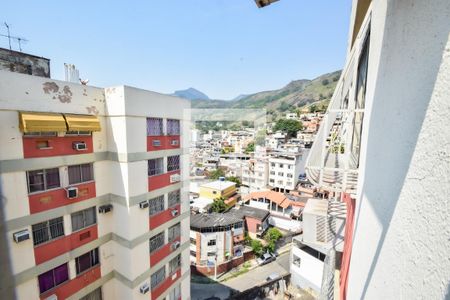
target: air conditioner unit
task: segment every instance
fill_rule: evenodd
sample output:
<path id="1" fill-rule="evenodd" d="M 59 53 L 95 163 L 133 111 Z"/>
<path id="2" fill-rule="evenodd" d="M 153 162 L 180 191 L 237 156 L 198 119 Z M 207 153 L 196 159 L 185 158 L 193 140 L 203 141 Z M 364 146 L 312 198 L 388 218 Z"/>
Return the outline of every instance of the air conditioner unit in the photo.
<path id="1" fill-rule="evenodd" d="M 174 216 L 174 217 L 178 215 L 178 210 L 177 209 L 173 209 L 171 212 L 172 216 Z"/>
<path id="2" fill-rule="evenodd" d="M 46 298 L 44 299 L 46 300 L 58 300 L 58 298 L 56 294 L 54 294 L 50 296 Z"/>
<path id="3" fill-rule="evenodd" d="M 78 188 L 76 187 L 68 187 L 66 190 L 66 192 L 67 198 L 71 199 L 79 197 L 78 196 Z"/>
<path id="4" fill-rule="evenodd" d="M 81 151 L 87 150 L 87 146 L 85 142 L 74 142 L 73 145 L 72 144 L 74 150 Z"/>
<path id="5" fill-rule="evenodd" d="M 21 231 L 13 233 L 14 242 L 19 243 L 26 240 L 30 239 L 30 235 L 28 230 L 26 229 Z"/>
<path id="6" fill-rule="evenodd" d="M 152 143 L 153 146 L 161 146 L 161 141 L 159 140 L 153 140 Z"/>
<path id="7" fill-rule="evenodd" d="M 179 141 L 177 140 L 171 140 L 171 145 L 173 146 L 177 146 L 179 143 Z"/>
<path id="8" fill-rule="evenodd" d="M 174 174 L 170 176 L 170 183 L 172 183 L 179 182 L 181 178 L 180 174 Z"/>
<path id="9" fill-rule="evenodd" d="M 176 242 L 172 243 L 171 248 L 173 250 L 175 250 L 179 248 L 180 246 L 180 242 L 178 241 L 174 241 Z"/>
<path id="10" fill-rule="evenodd" d="M 149 205 L 148 201 L 143 201 L 139 203 L 139 207 L 142 209 L 144 209 L 148 207 Z"/>
<path id="11" fill-rule="evenodd" d="M 112 211 L 113 207 L 112 204 L 107 204 L 109 205 L 104 205 L 99 207 L 98 211 L 100 212 L 98 213 L 107 213 L 111 211 Z"/>
<path id="12" fill-rule="evenodd" d="M 150 288 L 149 284 L 147 283 L 143 284 L 140 288 L 140 290 L 139 288 L 141 294 L 145 294 L 149 292 Z"/>

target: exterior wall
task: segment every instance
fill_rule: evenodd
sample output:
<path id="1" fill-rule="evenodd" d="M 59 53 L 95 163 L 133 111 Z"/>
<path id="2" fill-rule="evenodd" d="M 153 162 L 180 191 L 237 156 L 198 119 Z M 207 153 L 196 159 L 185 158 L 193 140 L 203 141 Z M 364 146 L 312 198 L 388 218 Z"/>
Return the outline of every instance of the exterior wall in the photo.
<path id="1" fill-rule="evenodd" d="M 300 173 L 301 160 L 299 155 L 295 160 L 291 160 L 279 158 L 269 158 L 269 185 L 283 190 L 292 190 L 295 188 L 298 177 Z M 276 166 L 272 166 L 273 163 Z M 280 167 L 281 164 L 284 167 Z"/>
<path id="2" fill-rule="evenodd" d="M 449 216 L 448 204 L 450 164 L 448 148 L 450 141 L 450 128 L 448 123 L 450 90 L 450 43 L 449 39 L 450 1 L 438 0 L 431 5 L 425 1 L 415 2 L 413 6 L 409 1 L 372 1 L 370 47 L 366 101 L 366 114 L 362 137 L 359 184 L 356 202 L 354 236 L 349 276 L 347 299 L 388 299 L 392 298 L 407 299 L 443 299 L 449 297 L 450 260 L 446 259 L 450 248 L 448 220 Z M 354 9 L 358 1 L 353 1 Z"/>
<path id="3" fill-rule="evenodd" d="M 202 186 L 201 185 L 199 189 L 199 193 L 200 197 L 202 197 L 210 199 L 215 199 L 219 197 L 228 197 L 234 195 L 236 192 L 236 187 L 232 186 L 222 190 L 218 189 L 210 188 Z"/>
<path id="4" fill-rule="evenodd" d="M 290 257 L 290 261 L 291 283 L 303 289 L 307 289 L 309 288 L 319 292 L 321 288 L 323 271 L 324 263 L 318 259 L 307 253 L 303 251 L 294 245 L 293 245 L 291 249 Z M 300 267 L 294 264 L 293 263 L 294 256 L 300 258 Z"/>
<path id="5" fill-rule="evenodd" d="M 32 55 L 21 52 L 0 48 L 0 70 L 5 70 L 20 73 L 37 76 L 46 77 L 50 77 L 50 61 L 49 59 Z"/>

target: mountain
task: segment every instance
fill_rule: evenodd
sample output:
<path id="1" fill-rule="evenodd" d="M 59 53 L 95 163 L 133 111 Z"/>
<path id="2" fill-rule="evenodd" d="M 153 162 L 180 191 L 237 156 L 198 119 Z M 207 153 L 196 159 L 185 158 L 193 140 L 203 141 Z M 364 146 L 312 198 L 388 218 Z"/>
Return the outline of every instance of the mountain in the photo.
<path id="1" fill-rule="evenodd" d="M 236 101 L 240 100 L 249 96 L 250 95 L 242 94 L 238 96 L 233 99 L 232 100 L 232 101 Z"/>
<path id="2" fill-rule="evenodd" d="M 261 92 L 249 95 L 228 101 L 220 100 L 195 101 L 191 102 L 193 108 L 265 108 L 271 114 L 276 116 L 280 114 L 294 109 L 311 105 L 313 103 L 320 106 L 326 106 L 331 98 L 340 75 L 341 71 L 335 71 L 335 72 L 324 74 L 312 80 L 305 79 L 292 81 L 281 89 Z"/>
<path id="3" fill-rule="evenodd" d="M 205 94 L 201 92 L 194 88 L 187 88 L 189 89 L 175 91 L 173 95 L 179 97 L 184 98 L 190 100 L 209 100 L 209 97 Z"/>

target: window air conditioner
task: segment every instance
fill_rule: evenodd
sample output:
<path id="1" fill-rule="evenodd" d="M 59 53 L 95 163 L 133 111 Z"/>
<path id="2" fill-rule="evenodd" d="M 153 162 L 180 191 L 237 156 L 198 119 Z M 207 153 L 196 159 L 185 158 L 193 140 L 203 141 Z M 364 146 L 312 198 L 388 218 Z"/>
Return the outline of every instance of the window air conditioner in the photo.
<path id="1" fill-rule="evenodd" d="M 145 294 L 149 292 L 150 288 L 149 284 L 148 283 L 144 283 L 140 288 L 140 290 L 139 288 L 141 294 Z"/>
<path id="2" fill-rule="evenodd" d="M 46 298 L 44 299 L 46 300 L 58 300 L 58 298 L 56 294 L 54 294 L 50 296 Z"/>
<path id="3" fill-rule="evenodd" d="M 26 240 L 30 239 L 30 235 L 28 230 L 26 229 L 21 231 L 13 233 L 14 242 L 19 243 Z"/>
<path id="4" fill-rule="evenodd" d="M 178 241 L 174 241 L 176 242 L 172 243 L 171 248 L 173 250 L 175 250 L 179 248 L 180 246 L 180 242 Z"/>
<path id="5" fill-rule="evenodd" d="M 143 201 L 139 203 L 139 207 L 142 209 L 144 209 L 148 207 L 149 207 L 149 205 L 148 201 Z"/>
<path id="6" fill-rule="evenodd" d="M 74 142 L 73 145 L 73 149 L 78 151 L 82 151 L 87 150 L 87 146 L 85 142 Z"/>
<path id="7" fill-rule="evenodd" d="M 171 212 L 172 216 L 174 216 L 174 217 L 178 215 L 178 210 L 177 209 L 173 209 Z"/>
<path id="8" fill-rule="evenodd" d="M 177 140 L 171 140 L 171 145 L 173 146 L 177 146 L 179 143 L 179 141 Z"/>
<path id="9" fill-rule="evenodd" d="M 111 211 L 112 211 L 113 207 L 111 204 L 107 204 L 107 205 L 100 206 L 98 210 L 100 214 L 101 213 L 107 213 Z"/>
<path id="10" fill-rule="evenodd" d="M 179 182 L 181 178 L 180 174 L 174 174 L 170 176 L 170 183 L 172 183 Z"/>
<path id="11" fill-rule="evenodd" d="M 67 198 L 71 199 L 79 197 L 78 196 L 78 188 L 76 187 L 68 187 L 66 190 Z"/>
<path id="12" fill-rule="evenodd" d="M 159 140 L 153 140 L 152 143 L 153 146 L 161 146 L 161 141 Z"/>

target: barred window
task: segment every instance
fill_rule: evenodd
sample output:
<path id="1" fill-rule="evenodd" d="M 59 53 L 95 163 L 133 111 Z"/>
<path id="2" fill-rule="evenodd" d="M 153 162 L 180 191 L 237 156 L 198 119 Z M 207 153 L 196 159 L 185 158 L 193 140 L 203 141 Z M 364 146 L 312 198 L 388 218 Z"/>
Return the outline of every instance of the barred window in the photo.
<path id="1" fill-rule="evenodd" d="M 148 160 L 148 175 L 151 176 L 158 175 L 163 173 L 163 158 L 155 158 L 157 159 L 152 159 Z"/>
<path id="2" fill-rule="evenodd" d="M 196 239 L 191 237 L 190 240 L 190 244 L 195 245 L 196 245 Z"/>
<path id="3" fill-rule="evenodd" d="M 165 266 L 162 267 L 152 275 L 151 276 L 151 288 L 152 290 L 162 282 L 165 278 Z"/>
<path id="4" fill-rule="evenodd" d="M 33 238 L 33 242 L 35 246 L 48 241 L 64 235 L 63 217 L 60 217 L 53 219 L 33 225 L 32 226 Z"/>
<path id="5" fill-rule="evenodd" d="M 93 133 L 90 131 L 67 131 L 65 134 L 65 136 L 89 136 Z"/>
<path id="6" fill-rule="evenodd" d="M 94 266 L 99 264 L 99 259 L 98 248 L 96 248 L 80 256 L 75 258 L 76 271 L 77 275 L 93 267 Z"/>
<path id="7" fill-rule="evenodd" d="M 168 207 L 172 207 L 180 203 L 181 199 L 181 194 L 180 190 L 176 190 L 168 193 Z"/>
<path id="8" fill-rule="evenodd" d="M 88 163 L 90 164 L 86 164 L 69 166 L 68 169 L 69 184 L 75 184 L 84 182 L 91 181 L 94 179 L 93 172 L 93 167 L 92 163 Z"/>
<path id="9" fill-rule="evenodd" d="M 164 195 L 162 195 L 155 198 L 149 200 L 149 214 L 150 216 L 160 212 L 164 210 L 165 209 L 164 204 Z"/>
<path id="10" fill-rule="evenodd" d="M 51 169 L 46 169 L 31 171 L 27 171 L 28 187 L 28 192 L 30 193 L 40 191 L 44 191 L 46 190 L 60 187 L 60 183 L 59 168 L 53 168 Z"/>
<path id="11" fill-rule="evenodd" d="M 210 239 L 212 240 L 209 240 L 207 244 L 208 246 L 212 246 L 216 245 L 216 240 L 214 239 Z"/>
<path id="12" fill-rule="evenodd" d="M 147 136 L 159 136 L 163 135 L 163 119 L 161 118 L 147 118 Z"/>
<path id="13" fill-rule="evenodd" d="M 181 233 L 181 226 L 179 222 L 178 224 L 177 224 L 173 226 L 168 229 L 168 242 L 170 243 L 174 241 L 176 239 L 180 237 Z"/>
<path id="14" fill-rule="evenodd" d="M 169 262 L 169 274 L 173 274 L 174 273 L 180 268 L 181 264 L 181 254 L 179 254 Z"/>
<path id="15" fill-rule="evenodd" d="M 44 136 L 57 136 L 57 132 L 25 132 L 27 133 L 23 133 L 24 138 L 25 137 L 29 137 Z"/>
<path id="16" fill-rule="evenodd" d="M 174 289 L 170 291 L 168 295 L 168 299 L 166 298 L 168 300 L 176 300 L 181 299 L 181 284 L 178 284 Z"/>
<path id="17" fill-rule="evenodd" d="M 72 230 L 75 231 L 85 228 L 92 225 L 96 223 L 96 213 L 95 206 L 81 211 L 79 211 L 71 214 L 72 226 Z"/>
<path id="18" fill-rule="evenodd" d="M 168 156 L 167 160 L 168 160 L 167 170 L 168 172 L 181 169 L 180 168 L 180 156 L 178 155 L 174 155 L 176 156 Z"/>
<path id="19" fill-rule="evenodd" d="M 179 135 L 180 133 L 180 121 L 175 119 L 167 119 L 167 135 Z"/>
<path id="20" fill-rule="evenodd" d="M 160 248 L 164 245 L 164 241 L 165 237 L 164 231 L 163 231 L 150 239 L 150 253 L 152 253 Z"/>

